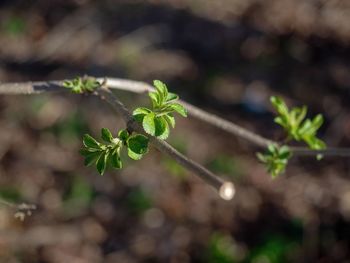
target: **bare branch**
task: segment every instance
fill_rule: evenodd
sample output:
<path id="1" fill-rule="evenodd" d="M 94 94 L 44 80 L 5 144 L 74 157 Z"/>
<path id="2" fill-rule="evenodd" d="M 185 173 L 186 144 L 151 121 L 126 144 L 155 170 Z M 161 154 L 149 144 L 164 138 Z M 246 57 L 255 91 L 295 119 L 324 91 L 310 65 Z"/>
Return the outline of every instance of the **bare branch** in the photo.
<path id="1" fill-rule="evenodd" d="M 14 210 L 14 217 L 20 219 L 22 222 L 27 216 L 31 216 L 34 210 L 36 210 L 36 206 L 32 204 L 23 203 L 17 204 L 7 201 L 3 199 L 0 199 L 0 205 L 7 207 L 13 210 Z"/>

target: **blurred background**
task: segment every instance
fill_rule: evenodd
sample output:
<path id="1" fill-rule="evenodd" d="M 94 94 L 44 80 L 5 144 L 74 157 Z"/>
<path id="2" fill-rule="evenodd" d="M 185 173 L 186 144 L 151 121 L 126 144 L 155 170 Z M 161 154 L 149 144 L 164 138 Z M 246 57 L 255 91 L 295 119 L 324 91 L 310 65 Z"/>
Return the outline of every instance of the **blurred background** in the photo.
<path id="1" fill-rule="evenodd" d="M 49 94 L 28 96 L 0 96 L 0 198 L 15 203 L 27 202 L 37 205 L 37 210 L 23 222 L 13 217 L 14 210 L 0 206 L 0 262 L 12 263 L 23 262 L 77 263 L 192 262 L 215 263 L 243 262 L 262 263 L 297 262 L 350 262 L 350 194 L 349 159 L 337 157 L 325 158 L 319 162 L 311 157 L 293 159 L 284 175 L 273 181 L 255 157 L 256 148 L 248 143 L 193 119 L 178 119 L 177 129 L 173 130 L 169 142 L 182 152 L 236 184 L 238 195 L 230 202 L 221 200 L 213 190 L 196 177 L 154 149 L 138 163 L 124 158 L 125 168 L 120 171 L 111 171 L 101 178 L 94 168 L 86 168 L 79 153 L 82 135 L 87 132 L 97 136 L 103 126 L 115 131 L 125 126 L 121 118 L 95 97 L 66 94 Z M 185 100 L 269 138 L 282 139 L 283 135 L 273 120 L 273 113 L 269 103 L 269 95 L 281 95 L 291 105 L 309 105 L 310 117 L 319 112 L 325 115 L 326 122 L 319 135 L 332 147 L 350 147 L 350 2 L 338 0 L 175 0 L 118 1 L 66 0 L 35 1 L 3 0 L 0 4 L 0 78 L 2 82 L 66 79 L 85 74 L 126 78 L 150 82 L 154 79 L 160 79 Z M 130 109 L 149 103 L 147 96 L 116 92 Z"/>

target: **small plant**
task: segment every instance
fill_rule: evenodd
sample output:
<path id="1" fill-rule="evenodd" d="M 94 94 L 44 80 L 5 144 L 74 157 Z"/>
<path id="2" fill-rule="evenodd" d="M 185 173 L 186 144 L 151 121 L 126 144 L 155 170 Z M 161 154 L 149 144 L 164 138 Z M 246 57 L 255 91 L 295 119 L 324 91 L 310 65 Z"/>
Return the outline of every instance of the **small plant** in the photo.
<path id="1" fill-rule="evenodd" d="M 66 88 L 71 90 L 71 92 L 77 94 L 90 93 L 94 91 L 102 85 L 94 78 L 85 76 L 86 77 L 77 77 L 72 80 L 68 80 L 64 81 L 63 86 Z"/>
<path id="2" fill-rule="evenodd" d="M 269 99 L 279 115 L 273 119 L 276 123 L 283 127 L 287 135 L 286 142 L 293 140 L 298 142 L 302 141 L 306 143 L 309 148 L 313 150 L 318 150 L 325 149 L 326 145 L 323 141 L 316 137 L 317 132 L 323 123 L 323 116 L 320 114 L 316 115 L 313 119 L 305 119 L 307 112 L 307 106 L 299 107 L 295 107 L 289 110 L 285 102 L 279 97 L 273 96 Z M 266 165 L 267 170 L 273 178 L 284 172 L 289 160 L 292 156 L 290 149 L 285 145 L 269 144 L 267 150 L 264 154 L 260 153 L 257 153 L 258 159 Z M 317 155 L 318 160 L 322 159 L 322 155 Z"/>
<path id="3" fill-rule="evenodd" d="M 321 114 L 316 115 L 313 120 L 309 119 L 305 119 L 307 112 L 307 106 L 299 107 L 293 107 L 290 111 L 283 100 L 279 97 L 273 96 L 270 100 L 279 115 L 274 119 L 275 123 L 281 125 L 288 134 L 288 140 L 293 139 L 297 141 L 303 141 L 307 144 L 310 149 L 316 150 L 325 149 L 327 145 L 321 140 L 316 137 L 317 130 L 322 126 L 324 120 Z"/>
<path id="4" fill-rule="evenodd" d="M 149 92 L 149 96 L 151 100 L 152 104 L 152 108 L 140 107 L 134 110 L 133 115 L 135 120 L 139 122 L 143 127 L 146 133 L 156 137 L 163 140 L 167 139 L 169 135 L 170 131 L 169 125 L 174 128 L 175 126 L 175 119 L 172 113 L 176 112 L 182 116 L 187 118 L 187 112 L 183 105 L 176 102 L 180 98 L 176 94 L 169 92 L 165 84 L 159 80 L 155 80 L 154 85 L 156 89 L 154 92 Z"/>
<path id="5" fill-rule="evenodd" d="M 111 131 L 106 128 L 102 128 L 101 133 L 101 138 L 104 142 L 99 142 L 89 134 L 85 134 L 83 138 L 84 147 L 80 152 L 85 158 L 85 165 L 89 166 L 94 164 L 102 176 L 108 167 L 118 169 L 122 169 L 122 161 L 120 155 L 122 149 L 126 146 L 128 155 L 132 160 L 140 160 L 148 151 L 148 147 L 149 139 L 144 135 L 135 133 L 131 134 L 126 130 L 120 130 L 117 137 L 113 137 Z M 164 140 L 168 137 L 170 133 L 169 124 L 175 128 L 175 119 L 172 114 L 176 112 L 183 116 L 187 116 L 187 112 L 183 106 L 176 102 L 179 98 L 176 94 L 168 92 L 166 85 L 158 80 L 154 80 L 156 91 L 149 93 L 152 103 L 152 109 L 142 107 L 135 109 L 133 116 L 135 120 L 141 123 L 146 133 Z M 74 80 L 65 82 L 65 87 L 70 88 L 75 93 L 91 92 L 102 85 L 93 78 L 75 78 Z"/>
<path id="6" fill-rule="evenodd" d="M 270 144 L 267 149 L 267 150 L 264 154 L 260 153 L 257 153 L 257 156 L 260 161 L 265 164 L 266 167 L 268 172 L 270 173 L 273 178 L 277 177 L 278 175 L 284 172 L 289 160 L 292 156 L 292 154 L 290 151 L 288 146 L 283 146 L 279 147 L 279 146 L 274 144 Z"/>
<path id="7" fill-rule="evenodd" d="M 101 175 L 103 175 L 107 167 L 112 167 L 116 169 L 122 169 L 122 161 L 120 156 L 121 150 L 125 147 L 127 148 L 127 152 L 129 157 L 134 160 L 138 160 L 142 158 L 144 154 L 148 153 L 148 144 L 149 140 L 146 136 L 139 134 L 130 135 L 127 130 L 120 130 L 117 137 L 113 137 L 109 129 L 105 128 L 102 128 L 101 133 L 101 138 L 105 142 L 101 143 L 88 134 L 84 134 L 83 141 L 84 147 L 81 151 L 81 153 L 85 158 L 85 165 L 88 166 L 95 164 L 98 171 Z"/>

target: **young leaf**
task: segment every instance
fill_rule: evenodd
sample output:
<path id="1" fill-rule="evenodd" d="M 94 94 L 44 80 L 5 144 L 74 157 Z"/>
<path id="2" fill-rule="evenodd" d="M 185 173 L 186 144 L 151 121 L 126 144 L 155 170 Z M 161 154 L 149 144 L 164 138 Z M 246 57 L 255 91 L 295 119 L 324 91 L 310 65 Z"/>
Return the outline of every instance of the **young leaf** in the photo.
<path id="1" fill-rule="evenodd" d="M 288 108 L 286 104 L 285 103 L 282 98 L 276 96 L 272 96 L 270 99 L 270 100 L 272 104 L 280 115 L 284 115 L 284 116 L 288 115 Z"/>
<path id="2" fill-rule="evenodd" d="M 143 154 L 147 153 L 148 149 L 148 145 L 149 139 L 145 136 L 140 134 L 136 134 L 129 137 L 129 138 L 127 141 L 127 146 L 134 152 L 138 154 Z"/>
<path id="3" fill-rule="evenodd" d="M 90 166 L 95 163 L 96 163 L 96 161 L 100 154 L 100 152 L 94 151 L 96 152 L 82 151 L 81 150 L 81 154 L 85 157 L 84 165 L 86 166 Z"/>
<path id="4" fill-rule="evenodd" d="M 134 135 L 130 136 L 127 142 L 128 149 L 128 153 L 129 157 L 135 160 L 138 160 L 142 158 L 142 156 L 148 152 L 148 143 L 149 141 L 147 137 L 143 135 L 137 134 L 138 135 Z"/>
<path id="5" fill-rule="evenodd" d="M 144 155 L 137 154 L 132 151 L 129 149 L 128 150 L 128 155 L 131 159 L 136 160 L 140 160 L 143 156 Z"/>
<path id="6" fill-rule="evenodd" d="M 175 128 L 175 118 L 171 115 L 173 114 L 167 114 L 163 116 L 168 123 L 170 124 L 172 128 Z"/>
<path id="7" fill-rule="evenodd" d="M 102 152 L 99 157 L 97 161 L 96 166 L 97 169 L 101 176 L 102 175 L 103 175 L 106 169 L 108 156 L 109 154 L 109 152 Z"/>
<path id="8" fill-rule="evenodd" d="M 122 162 L 120 156 L 120 148 L 116 148 L 112 154 L 111 153 L 110 160 L 111 164 L 113 168 L 117 169 L 121 169 L 122 167 Z"/>
<path id="9" fill-rule="evenodd" d="M 148 94 L 151 99 L 153 108 L 156 108 L 160 106 L 161 104 L 161 98 L 157 92 L 149 92 Z"/>
<path id="10" fill-rule="evenodd" d="M 101 131 L 101 138 L 105 141 L 109 143 L 112 143 L 113 142 L 113 138 L 112 134 L 109 129 L 105 128 L 102 128 Z"/>
<path id="11" fill-rule="evenodd" d="M 160 96 L 160 104 L 163 104 L 166 100 L 168 96 L 168 92 L 167 88 L 165 84 L 159 80 L 154 80 L 154 82 L 153 83 L 157 91 L 157 92 Z"/>
<path id="12" fill-rule="evenodd" d="M 150 113 L 144 116 L 142 123 L 144 129 L 146 133 L 150 134 L 150 135 L 154 136 L 156 132 L 155 115 L 153 112 Z"/>
<path id="13" fill-rule="evenodd" d="M 133 112 L 133 116 L 136 121 L 140 123 L 142 123 L 144 116 L 152 112 L 150 109 L 143 107 L 142 107 L 135 109 Z"/>
<path id="14" fill-rule="evenodd" d="M 285 171 L 286 166 L 288 163 L 288 161 L 291 157 L 291 153 L 288 147 L 289 146 L 282 146 L 280 147 L 274 144 L 269 144 L 267 150 L 264 154 L 260 153 L 257 153 L 257 157 L 261 162 L 265 164 L 267 170 L 271 175 L 274 178 Z"/>
<path id="15" fill-rule="evenodd" d="M 97 88 L 101 86 L 101 85 L 95 78 L 91 77 L 87 77 L 81 78 L 82 77 L 77 77 L 72 80 L 68 80 L 64 81 L 63 86 L 68 89 L 70 89 L 72 93 L 80 94 L 86 92 L 92 92 Z"/>
<path id="16" fill-rule="evenodd" d="M 277 97 L 271 97 L 271 102 L 277 111 L 279 115 L 275 118 L 275 122 L 283 127 L 288 134 L 288 137 L 293 139 L 297 141 L 303 141 L 312 149 L 322 149 L 326 148 L 326 144 L 322 141 L 316 137 L 316 133 L 323 123 L 323 116 L 319 113 L 313 120 L 305 119 L 307 112 L 307 106 L 300 107 L 302 108 L 296 107 L 292 108 L 290 111 L 285 103 L 281 98 Z"/>
<path id="17" fill-rule="evenodd" d="M 129 134 L 127 130 L 123 129 L 119 131 L 118 135 L 119 139 L 123 141 L 125 143 L 129 137 Z"/>
<path id="18" fill-rule="evenodd" d="M 178 95 L 174 93 L 168 92 L 168 95 L 166 99 L 166 102 L 175 101 L 173 100 L 178 100 L 179 98 L 179 96 Z"/>
<path id="19" fill-rule="evenodd" d="M 88 134 L 85 134 L 83 137 L 83 142 L 84 146 L 88 148 L 98 149 L 102 148 L 99 146 L 102 145 L 93 138 L 93 137 Z"/>
<path id="20" fill-rule="evenodd" d="M 160 139 L 163 140 L 167 139 L 169 135 L 170 132 L 168 123 L 167 122 L 163 117 L 164 116 L 159 116 L 161 117 L 157 117 L 153 120 L 155 120 L 155 136 Z"/>
<path id="21" fill-rule="evenodd" d="M 173 103 L 169 105 L 171 109 L 175 111 L 181 115 L 181 116 L 186 117 L 187 117 L 187 111 L 184 106 L 178 103 Z"/>

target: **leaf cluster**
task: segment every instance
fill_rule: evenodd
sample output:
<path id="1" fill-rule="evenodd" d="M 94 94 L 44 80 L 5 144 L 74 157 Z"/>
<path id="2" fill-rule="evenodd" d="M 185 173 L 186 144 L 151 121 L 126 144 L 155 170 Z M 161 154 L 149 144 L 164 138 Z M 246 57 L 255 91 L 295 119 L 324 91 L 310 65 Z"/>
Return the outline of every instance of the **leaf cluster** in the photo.
<path id="1" fill-rule="evenodd" d="M 90 93 L 97 89 L 97 88 L 101 86 L 101 85 L 95 78 L 91 77 L 77 77 L 72 80 L 68 80 L 64 81 L 63 86 L 68 89 L 73 93 L 78 94 L 87 93 L 85 92 Z"/>
<path id="2" fill-rule="evenodd" d="M 292 139 L 296 141 L 302 141 L 306 143 L 310 149 L 317 150 L 324 149 L 326 148 L 326 144 L 316 136 L 319 129 L 323 123 L 323 116 L 320 114 L 316 115 L 313 119 L 306 118 L 307 112 L 307 107 L 305 106 L 289 109 L 283 99 L 273 95 L 270 100 L 278 115 L 274 119 L 275 122 L 284 128 L 288 136 L 287 141 Z M 283 172 L 284 172 L 287 164 L 292 155 L 289 148 L 285 145 L 279 146 L 275 144 L 269 144 L 266 153 L 257 153 L 258 159 L 265 164 L 268 171 L 274 178 Z M 321 159 L 323 155 L 317 155 L 317 159 Z"/>
<path id="3" fill-rule="evenodd" d="M 103 175 L 106 169 L 110 167 L 117 169 L 122 169 L 121 151 L 123 148 L 127 148 L 127 153 L 130 158 L 134 160 L 138 160 L 142 158 L 144 154 L 148 153 L 148 144 L 149 140 L 146 136 L 139 134 L 130 135 L 127 130 L 120 130 L 117 137 L 114 137 L 108 128 L 102 128 L 101 133 L 101 138 L 104 142 L 99 142 L 94 138 L 88 134 L 85 134 L 83 138 L 83 143 L 84 147 L 81 151 L 81 153 L 85 158 L 85 166 L 95 165 L 99 173 Z"/>
<path id="4" fill-rule="evenodd" d="M 155 91 L 148 94 L 151 100 L 152 106 L 151 108 L 141 107 L 138 108 L 133 111 L 133 116 L 135 120 L 141 123 L 146 133 L 156 137 L 163 140 L 167 139 L 169 135 L 170 131 L 170 125 L 173 129 L 175 126 L 175 119 L 173 115 L 176 112 L 182 116 L 187 118 L 187 111 L 184 106 L 176 101 L 180 98 L 176 94 L 169 92 L 166 85 L 162 81 L 156 80 L 152 83 L 154 83 Z"/>
<path id="5" fill-rule="evenodd" d="M 274 119 L 275 123 L 281 125 L 287 133 L 289 138 L 293 139 L 297 141 L 304 141 L 308 145 L 310 149 L 318 150 L 326 148 L 326 145 L 323 141 L 316 137 L 317 132 L 322 125 L 324 120 L 321 114 L 316 115 L 312 120 L 307 118 L 305 118 L 307 113 L 307 106 L 299 107 L 295 107 L 289 110 L 285 102 L 279 97 L 271 96 L 271 102 L 274 107 L 279 115 Z"/>
<path id="6" fill-rule="evenodd" d="M 292 156 L 292 154 L 288 146 L 279 146 L 275 144 L 269 144 L 267 150 L 264 154 L 260 153 L 257 153 L 257 157 L 261 162 L 265 164 L 266 167 L 268 172 L 270 173 L 273 178 L 277 177 L 278 175 L 284 172 L 289 160 Z"/>

